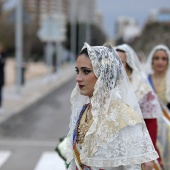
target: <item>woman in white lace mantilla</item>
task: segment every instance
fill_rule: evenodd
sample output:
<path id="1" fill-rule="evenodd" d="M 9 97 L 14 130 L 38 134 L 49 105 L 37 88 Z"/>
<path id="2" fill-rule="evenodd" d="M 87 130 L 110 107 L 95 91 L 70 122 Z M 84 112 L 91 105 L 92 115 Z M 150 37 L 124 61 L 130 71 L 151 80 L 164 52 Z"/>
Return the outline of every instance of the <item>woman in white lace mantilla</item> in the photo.
<path id="1" fill-rule="evenodd" d="M 148 75 L 148 79 L 152 87 L 157 94 L 162 108 L 163 115 L 163 119 L 159 121 L 159 134 L 158 132 L 159 145 L 161 149 L 162 156 L 165 170 L 166 169 L 170 169 L 170 163 L 169 165 L 170 155 L 170 140 L 169 136 L 170 132 L 170 128 L 169 124 L 170 120 L 170 77 L 169 79 L 170 73 L 170 51 L 168 47 L 162 44 L 161 44 L 154 46 L 150 53 L 146 64 L 146 68 Z"/>
<path id="2" fill-rule="evenodd" d="M 158 95 L 160 101 L 170 109 L 170 78 L 167 76 L 170 76 L 170 51 L 168 47 L 162 44 L 155 46 L 151 51 L 148 57 L 147 63 L 146 67 L 147 65 L 148 80 L 149 78 L 150 83 L 155 91 Z"/>
<path id="3" fill-rule="evenodd" d="M 135 51 L 127 44 L 123 44 L 116 47 L 115 48 L 123 63 L 128 76 L 133 88 L 140 106 L 142 114 L 153 143 L 157 151 L 158 151 L 156 144 L 157 138 L 157 131 L 158 127 L 157 122 L 157 118 L 161 118 L 162 114 L 162 111 L 157 96 L 150 85 L 146 74 L 143 69 L 141 64 Z M 144 166 L 147 167 L 147 165 L 151 169 L 154 164 L 151 162 L 149 163 L 145 163 Z M 161 160 L 159 157 L 158 161 L 160 165 L 161 167 L 162 165 Z"/>
<path id="4" fill-rule="evenodd" d="M 67 138 L 67 162 L 70 163 L 69 170 L 140 170 L 142 163 L 151 161 L 157 159 L 158 155 L 154 148 L 145 124 L 137 101 L 121 61 L 115 51 L 110 45 L 98 46 L 89 46 L 86 42 L 83 48 L 77 59 L 76 65 L 77 79 L 76 77 L 77 83 L 73 91 L 71 96 L 72 112 L 70 120 L 70 129 Z"/>

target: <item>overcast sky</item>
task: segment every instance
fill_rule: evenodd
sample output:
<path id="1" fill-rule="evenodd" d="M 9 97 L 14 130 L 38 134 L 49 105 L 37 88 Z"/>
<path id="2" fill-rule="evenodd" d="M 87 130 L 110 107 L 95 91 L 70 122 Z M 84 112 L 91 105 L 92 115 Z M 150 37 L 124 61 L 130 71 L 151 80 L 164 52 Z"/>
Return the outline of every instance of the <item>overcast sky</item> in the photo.
<path id="1" fill-rule="evenodd" d="M 104 30 L 105 30 L 108 37 L 113 38 L 115 37 L 115 34 L 114 25 L 117 18 L 117 17 L 122 16 L 126 16 L 133 17 L 138 21 L 140 26 L 143 26 L 148 16 L 150 11 L 155 9 L 168 8 L 170 9 L 170 0 L 141 0 L 143 1 L 135 0 L 96 0 L 97 4 L 97 10 L 102 14 L 103 18 L 104 26 Z M 14 5 L 16 0 L 8 0 L 9 2 L 5 7 L 6 9 L 10 8 Z"/>
<path id="2" fill-rule="evenodd" d="M 140 1 L 136 0 L 96 0 L 97 2 L 97 8 L 102 15 L 103 15 L 104 29 L 106 32 L 108 36 L 108 37 L 113 38 L 115 37 L 114 29 L 114 25 L 116 20 L 118 16 L 126 16 L 133 17 L 138 21 L 140 26 L 143 26 L 149 14 L 150 10 L 157 9 L 165 8 L 169 8 L 170 10 L 170 0 L 144 0 Z"/>

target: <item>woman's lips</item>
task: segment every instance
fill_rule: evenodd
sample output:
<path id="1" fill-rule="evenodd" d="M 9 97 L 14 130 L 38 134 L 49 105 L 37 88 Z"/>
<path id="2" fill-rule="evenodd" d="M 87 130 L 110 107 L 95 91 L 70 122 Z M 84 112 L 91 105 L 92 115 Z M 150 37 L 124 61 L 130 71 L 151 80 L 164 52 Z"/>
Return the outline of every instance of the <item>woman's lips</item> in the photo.
<path id="1" fill-rule="evenodd" d="M 156 66 L 159 68 L 163 68 L 165 66 L 160 65 Z"/>
<path id="2" fill-rule="evenodd" d="M 79 85 L 79 87 L 81 90 L 84 86 L 85 85 Z"/>

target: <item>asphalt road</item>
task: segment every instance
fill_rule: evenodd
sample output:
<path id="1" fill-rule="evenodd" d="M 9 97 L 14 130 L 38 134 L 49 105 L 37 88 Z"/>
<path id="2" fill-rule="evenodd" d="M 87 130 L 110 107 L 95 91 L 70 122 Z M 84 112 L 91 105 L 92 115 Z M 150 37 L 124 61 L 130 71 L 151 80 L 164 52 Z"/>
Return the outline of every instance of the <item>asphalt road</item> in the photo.
<path id="1" fill-rule="evenodd" d="M 61 161 L 57 154 L 56 154 L 54 150 L 58 143 L 58 139 L 64 136 L 68 133 L 68 129 L 71 110 L 70 99 L 71 92 L 75 85 L 75 79 L 66 84 L 61 87 L 57 89 L 52 93 L 47 96 L 43 99 L 39 101 L 31 107 L 19 114 L 9 119 L 0 126 L 0 170 L 60 170 L 64 170 L 63 166 L 59 166 Z"/>

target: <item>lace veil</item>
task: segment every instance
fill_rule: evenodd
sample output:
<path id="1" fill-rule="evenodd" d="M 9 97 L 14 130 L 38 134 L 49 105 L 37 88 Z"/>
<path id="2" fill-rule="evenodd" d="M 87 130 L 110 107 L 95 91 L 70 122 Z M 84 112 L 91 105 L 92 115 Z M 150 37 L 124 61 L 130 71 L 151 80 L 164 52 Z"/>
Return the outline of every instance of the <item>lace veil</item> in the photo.
<path id="1" fill-rule="evenodd" d="M 94 88 L 93 97 L 90 99 L 92 107 L 91 111 L 93 116 L 93 122 L 85 136 L 81 151 L 80 158 L 83 164 L 93 167 L 116 167 L 120 165 L 129 165 L 142 163 L 157 159 L 158 156 L 152 143 L 145 124 L 136 98 L 121 61 L 116 52 L 108 43 L 103 46 L 90 46 L 85 42 L 83 49 L 87 48 L 90 60 L 91 60 L 94 72 L 97 78 L 98 78 Z M 78 85 L 76 85 L 71 96 L 72 112 L 70 120 L 70 130 L 68 134 L 67 151 L 67 162 L 71 162 L 74 158 L 72 142 L 73 138 L 73 132 L 76 126 L 77 119 L 84 104 L 89 102 L 89 98 L 80 94 Z"/>
<path id="2" fill-rule="evenodd" d="M 126 55 L 126 61 L 128 65 L 132 68 L 131 83 L 137 98 L 142 112 L 143 117 L 148 119 L 151 118 L 156 118 L 161 117 L 162 112 L 161 109 L 157 95 L 155 93 L 150 85 L 149 81 L 148 81 L 146 73 L 145 73 L 141 63 L 140 62 L 136 53 L 128 44 L 123 44 L 116 47 L 114 48 L 117 49 L 124 51 Z"/>
<path id="3" fill-rule="evenodd" d="M 168 67 L 166 75 L 166 98 L 169 103 L 170 101 L 170 78 L 167 76 L 170 76 L 170 51 L 168 47 L 162 44 L 155 46 L 151 51 L 148 57 L 148 59 L 146 65 L 147 72 L 148 74 L 152 74 L 153 73 L 152 64 L 152 60 L 154 55 L 157 50 L 163 50 L 167 53 L 169 62 L 168 65 Z"/>

